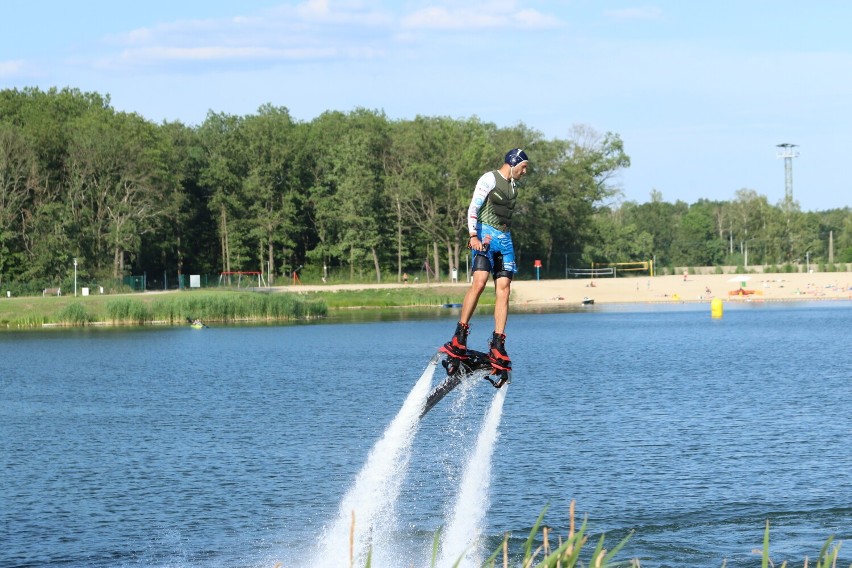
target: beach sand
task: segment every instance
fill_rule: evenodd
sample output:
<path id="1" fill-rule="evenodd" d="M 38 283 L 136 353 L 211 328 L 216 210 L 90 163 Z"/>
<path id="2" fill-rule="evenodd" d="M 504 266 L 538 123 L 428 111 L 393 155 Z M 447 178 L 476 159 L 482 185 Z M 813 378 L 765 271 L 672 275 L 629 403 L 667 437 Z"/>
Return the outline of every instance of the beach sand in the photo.
<path id="1" fill-rule="evenodd" d="M 748 302 L 852 299 L 852 273 L 783 273 L 785 274 L 715 275 L 662 276 L 650 277 L 608 278 L 587 279 L 527 281 L 514 282 L 512 288 L 512 303 L 521 306 L 529 306 L 565 303 L 581 304 L 584 298 L 594 299 L 594 304 L 633 303 L 709 302 L 714 298 L 720 298 L 727 302 Z"/>
<path id="2" fill-rule="evenodd" d="M 521 280 L 513 282 L 510 302 L 514 308 L 541 308 L 560 305 L 581 305 L 584 298 L 593 299 L 595 304 L 631 303 L 662 303 L 709 302 L 714 298 L 721 298 L 726 302 L 798 301 L 809 300 L 852 300 L 852 273 L 846 272 L 829 273 L 780 273 L 740 275 L 729 274 L 695 275 L 664 276 L 582 279 L 551 279 L 535 281 Z M 379 284 L 311 285 L 284 286 L 276 289 L 283 291 L 321 291 L 411 287 L 438 287 L 450 294 L 457 295 L 460 303 L 468 286 L 465 282 L 443 283 L 413 283 L 405 285 L 395 283 Z M 754 293 L 731 295 L 742 288 Z"/>

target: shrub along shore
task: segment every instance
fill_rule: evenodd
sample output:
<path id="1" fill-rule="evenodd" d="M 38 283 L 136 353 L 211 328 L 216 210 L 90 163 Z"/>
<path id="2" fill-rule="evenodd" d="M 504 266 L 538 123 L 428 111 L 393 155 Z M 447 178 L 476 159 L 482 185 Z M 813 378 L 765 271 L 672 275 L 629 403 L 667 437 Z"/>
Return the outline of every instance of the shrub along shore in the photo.
<path id="1" fill-rule="evenodd" d="M 87 296 L 62 296 L 3 298 L 0 302 L 0 329 L 29 329 L 64 326 L 183 325 L 197 319 L 205 323 L 222 323 L 281 322 L 325 318 L 333 311 L 354 308 L 430 308 L 460 301 L 463 291 L 438 287 L 426 288 L 403 287 L 384 289 L 363 289 L 291 292 L 216 290 L 203 290 Z M 481 305 L 493 304 L 493 299 L 484 294 Z"/>
<path id="2" fill-rule="evenodd" d="M 184 293 L 151 293 L 93 296 L 26 297 L 6 299 L 0 303 L 0 328 L 36 328 L 56 326 L 117 325 L 186 325 L 188 321 L 219 322 L 285 321 L 325 317 L 328 309 L 325 303 L 317 299 L 304 299 L 288 294 L 265 294 L 250 292 L 216 291 L 196 291 Z"/>

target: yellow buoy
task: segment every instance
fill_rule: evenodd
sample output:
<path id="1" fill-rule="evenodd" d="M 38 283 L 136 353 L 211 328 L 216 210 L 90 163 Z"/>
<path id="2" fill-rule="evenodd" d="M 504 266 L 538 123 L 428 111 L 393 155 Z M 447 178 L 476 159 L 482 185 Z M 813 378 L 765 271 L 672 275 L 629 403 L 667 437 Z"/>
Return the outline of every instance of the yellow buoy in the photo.
<path id="1" fill-rule="evenodd" d="M 718 298 L 714 298 L 711 302 L 711 314 L 712 318 L 721 318 L 723 315 L 723 303 L 722 299 Z"/>

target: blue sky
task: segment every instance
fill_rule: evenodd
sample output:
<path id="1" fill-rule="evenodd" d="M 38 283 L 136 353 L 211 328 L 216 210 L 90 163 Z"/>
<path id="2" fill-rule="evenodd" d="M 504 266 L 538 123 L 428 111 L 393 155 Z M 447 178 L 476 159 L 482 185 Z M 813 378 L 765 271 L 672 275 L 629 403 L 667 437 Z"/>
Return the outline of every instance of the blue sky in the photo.
<path id="1" fill-rule="evenodd" d="M 804 210 L 821 210 L 852 205 L 848 167 L 852 145 L 852 3 L 841 0 L 719 0 L 715 2 L 603 0 L 397 0 L 240 0 L 147 0 L 143 2 L 35 0 L 4 3 L 0 20 L 0 88 L 68 86 L 109 95 L 115 109 L 136 112 L 156 122 L 178 120 L 191 125 L 201 124 L 208 111 L 252 115 L 264 103 L 287 107 L 297 120 L 309 121 L 327 110 L 379 109 L 395 120 L 424 116 L 474 117 L 506 127 L 521 122 L 551 138 L 569 138 L 574 124 L 620 134 L 633 164 L 617 178 L 625 199 L 643 202 L 657 189 L 665 200 L 734 199 L 737 189 L 750 188 L 778 203 L 784 196 L 784 164 L 776 156 L 779 143 L 797 143 L 799 155 L 793 162 L 794 196 Z"/>

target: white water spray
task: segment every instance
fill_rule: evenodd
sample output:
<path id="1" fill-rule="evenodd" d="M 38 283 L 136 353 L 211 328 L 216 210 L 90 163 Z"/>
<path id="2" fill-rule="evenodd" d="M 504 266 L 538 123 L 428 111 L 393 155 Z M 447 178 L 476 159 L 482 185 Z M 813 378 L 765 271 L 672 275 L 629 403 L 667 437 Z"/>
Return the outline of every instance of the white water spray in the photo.
<path id="1" fill-rule="evenodd" d="M 436 358 L 426 368 L 403 404 L 402 408 L 372 449 L 354 484 L 341 502 L 337 519 L 325 533 L 317 559 L 309 566 L 320 566 L 350 568 L 350 535 L 353 511 L 355 516 L 353 547 L 354 566 L 364 566 L 369 549 L 382 544 L 387 530 L 394 525 L 394 507 L 398 498 L 411 453 L 411 446 L 420 423 L 419 418 L 429 392 L 436 367 Z"/>
<path id="2" fill-rule="evenodd" d="M 477 439 L 476 445 L 465 469 L 454 509 L 442 534 L 441 553 L 438 567 L 453 566 L 458 559 L 463 557 L 459 567 L 478 566 L 482 563 L 479 541 L 483 531 L 483 523 L 488 504 L 488 490 L 490 486 L 491 460 L 498 435 L 498 428 L 501 418 L 503 405 L 508 385 L 498 390 L 493 399 Z"/>

